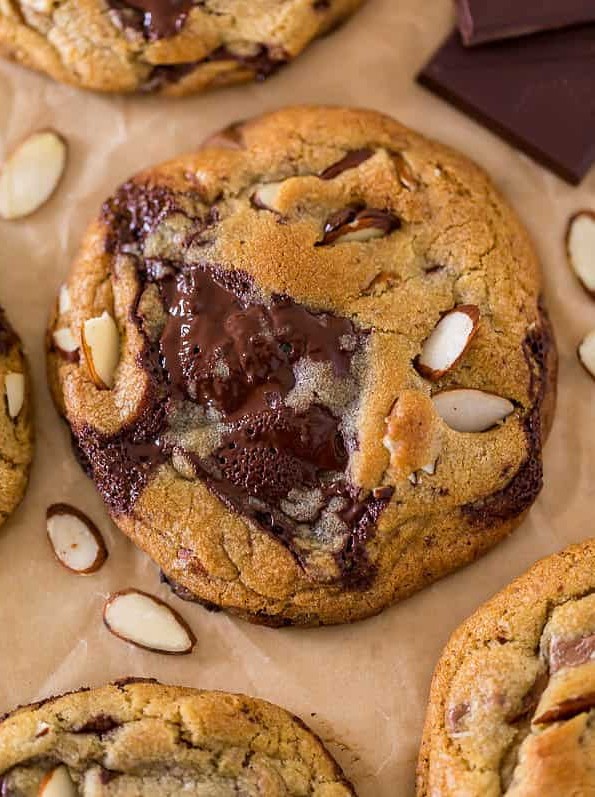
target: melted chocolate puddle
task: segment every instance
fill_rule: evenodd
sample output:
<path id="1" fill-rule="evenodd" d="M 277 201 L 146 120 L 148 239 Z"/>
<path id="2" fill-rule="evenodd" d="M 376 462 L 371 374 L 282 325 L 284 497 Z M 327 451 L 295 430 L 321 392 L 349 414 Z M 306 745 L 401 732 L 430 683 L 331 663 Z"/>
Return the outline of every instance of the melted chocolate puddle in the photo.
<path id="1" fill-rule="evenodd" d="M 151 284 L 157 287 L 166 320 L 158 339 L 146 340 L 141 362 L 150 379 L 139 417 L 117 435 L 108 439 L 87 428 L 77 434 L 78 455 L 114 514 L 129 512 L 158 465 L 180 457 L 191 472 L 185 476 L 199 479 L 227 506 L 282 542 L 314 580 L 334 581 L 340 578 L 353 587 L 368 587 L 375 574 L 365 546 L 393 492 L 390 488 L 368 496 L 347 482 L 348 452 L 357 446 L 344 429 L 344 416 L 358 396 L 354 358 L 366 343 L 368 332 L 357 330 L 349 319 L 311 311 L 284 295 L 261 297 L 251 277 L 241 271 L 227 271 L 209 263 L 190 266 L 176 262 L 136 260 L 141 290 L 131 317 L 143 333 L 143 320 L 138 311 L 141 294 Z M 112 231 L 106 245 L 110 252 L 125 251 L 142 240 L 176 204 L 170 195 L 144 191 L 129 183 L 103 209 Z M 309 375 L 323 372 L 333 387 L 349 384 L 352 392 L 337 405 L 310 387 L 298 402 L 292 399 L 308 382 Z M 208 446 L 191 445 L 180 429 L 208 437 Z M 314 556 L 318 564 L 315 575 L 310 566 Z"/>

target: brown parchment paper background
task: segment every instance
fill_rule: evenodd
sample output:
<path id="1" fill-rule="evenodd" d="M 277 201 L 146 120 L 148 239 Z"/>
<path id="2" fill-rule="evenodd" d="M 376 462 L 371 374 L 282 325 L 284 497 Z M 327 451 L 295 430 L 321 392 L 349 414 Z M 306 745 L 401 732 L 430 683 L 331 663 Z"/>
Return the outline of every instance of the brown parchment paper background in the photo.
<path id="1" fill-rule="evenodd" d="M 314 44 L 302 57 L 265 84 L 241 87 L 180 101 L 96 96 L 56 84 L 13 65 L 0 63 L 0 159 L 30 130 L 52 125 L 70 141 L 70 159 L 65 179 L 49 204 L 28 220 L 0 223 L 0 299 L 23 338 L 30 358 L 35 386 L 37 450 L 29 491 L 22 506 L 0 533 L 0 712 L 41 697 L 127 675 L 153 676 L 166 682 L 244 692 L 274 701 L 300 715 L 320 734 L 353 781 L 361 797 L 394 797 L 413 794 L 415 761 L 432 669 L 451 631 L 481 602 L 540 557 L 595 534 L 595 385 L 577 363 L 575 348 L 584 333 L 595 325 L 595 302 L 584 293 L 567 267 L 562 241 L 569 213 L 586 206 L 595 207 L 595 169 L 579 188 L 571 188 L 415 84 L 413 76 L 453 25 L 451 0 L 371 0 L 351 21 L 331 37 Z M 68 434 L 52 406 L 45 381 L 43 337 L 49 305 L 68 270 L 82 232 L 108 194 L 129 175 L 143 167 L 193 148 L 210 132 L 236 120 L 282 105 L 299 102 L 350 104 L 377 108 L 469 154 L 487 169 L 530 228 L 542 256 L 547 294 L 561 354 L 559 407 L 553 432 L 545 452 L 545 487 L 528 520 L 510 538 L 482 560 L 369 621 L 346 627 L 302 631 L 264 629 L 179 601 L 159 581 L 157 568 L 111 524 L 93 487 L 74 460 Z M 103 602 L 109 591 L 131 586 L 154 592 L 175 606 L 189 622 L 200 641 L 191 656 L 181 658 L 161 656 L 129 646 L 107 633 L 100 620 Z M 54 560 L 44 532 L 45 507 L 56 501 L 68 501 L 88 512 L 104 532 L 111 556 L 99 574 L 84 578 L 65 572 Z"/>

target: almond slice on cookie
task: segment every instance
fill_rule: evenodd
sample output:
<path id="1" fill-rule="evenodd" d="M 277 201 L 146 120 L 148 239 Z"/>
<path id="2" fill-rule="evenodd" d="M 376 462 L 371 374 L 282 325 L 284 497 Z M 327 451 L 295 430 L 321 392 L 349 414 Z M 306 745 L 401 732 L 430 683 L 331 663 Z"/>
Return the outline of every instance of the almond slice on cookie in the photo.
<path id="1" fill-rule="evenodd" d="M 38 797 L 75 797 L 78 793 L 67 768 L 65 765 L 60 765 L 48 771 L 43 778 L 41 782 L 37 793 Z"/>
<path id="2" fill-rule="evenodd" d="M 109 389 L 113 387 L 116 368 L 119 360 L 119 349 L 120 345 L 118 329 L 114 320 L 105 310 L 101 316 L 89 319 L 83 325 L 81 337 L 83 350 L 92 380 L 98 389 Z"/>
<path id="3" fill-rule="evenodd" d="M 252 195 L 251 201 L 256 208 L 268 210 L 276 213 L 280 213 L 277 204 L 278 198 L 285 181 L 267 183 L 260 185 Z"/>
<path id="4" fill-rule="evenodd" d="M 459 388 L 445 390 L 436 394 L 432 398 L 437 412 L 448 426 L 455 431 L 473 433 L 486 431 L 503 421 L 514 411 L 514 405 L 507 399 L 492 393 L 476 389 Z"/>
<path id="5" fill-rule="evenodd" d="M 422 351 L 415 363 L 418 372 L 423 376 L 435 382 L 457 365 L 467 350 L 478 329 L 480 314 L 478 306 L 470 305 L 460 305 L 447 312 L 436 325 L 434 329 L 423 345 Z"/>
<path id="6" fill-rule="evenodd" d="M 112 634 L 139 647 L 152 651 L 175 655 L 183 655 L 191 652 L 196 642 L 195 636 L 180 615 L 158 598 L 137 590 L 129 589 L 112 594 L 105 603 L 103 614 L 104 623 Z"/>
<path id="7" fill-rule="evenodd" d="M 76 355 L 79 349 L 79 344 L 76 338 L 68 327 L 64 327 L 56 330 L 52 333 L 53 348 L 67 360 L 77 359 Z"/>
<path id="8" fill-rule="evenodd" d="M 336 243 L 343 243 L 356 241 L 361 242 L 383 237 L 400 228 L 401 224 L 400 220 L 389 211 L 372 208 L 347 208 L 331 215 L 325 223 L 322 240 L 317 242 L 316 246 L 323 246 Z"/>
<path id="9" fill-rule="evenodd" d="M 5 377 L 5 391 L 8 414 L 10 418 L 15 419 L 18 417 L 24 404 L 25 394 L 25 378 L 24 374 L 16 372 L 8 372 Z"/>

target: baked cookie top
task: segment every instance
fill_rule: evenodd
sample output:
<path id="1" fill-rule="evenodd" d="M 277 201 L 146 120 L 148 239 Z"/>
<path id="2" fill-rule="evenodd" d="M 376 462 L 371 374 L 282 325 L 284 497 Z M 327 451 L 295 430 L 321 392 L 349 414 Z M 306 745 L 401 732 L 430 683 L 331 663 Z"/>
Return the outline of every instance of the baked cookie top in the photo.
<path id="1" fill-rule="evenodd" d="M 50 330 L 50 375 L 57 400 L 72 428 L 82 462 L 93 477 L 116 523 L 154 558 L 180 593 L 270 624 L 342 622 L 366 616 L 471 559 L 509 530 L 533 501 L 541 485 L 541 417 L 551 415 L 554 348 L 538 299 L 540 287 L 537 261 L 524 229 L 482 172 L 463 157 L 374 112 L 308 107 L 282 110 L 212 136 L 202 150 L 137 175 L 115 193 L 88 232 L 67 283 L 68 310 L 58 311 Z M 448 337 L 449 367 L 427 370 L 443 347 L 435 331 L 441 320 L 452 325 L 454 309 L 468 339 L 461 353 Z M 454 386 L 463 389 L 463 422 L 484 431 L 461 432 L 448 406 Z M 71 339 L 70 353 L 55 343 L 64 333 Z"/>
<path id="2" fill-rule="evenodd" d="M 543 795 L 585 797 L 595 791 L 595 773 L 592 766 L 595 745 L 595 544 L 589 541 L 542 560 L 483 606 L 453 634 L 438 664 L 433 681 L 419 765 L 418 795 L 438 797 L 501 797 L 539 797 Z"/>
<path id="3" fill-rule="evenodd" d="M 80 795 L 114 797 L 198 795 L 205 797 L 303 797 L 352 797 L 356 794 L 318 738 L 300 720 L 270 703 L 240 695 L 195 690 L 130 679 L 100 688 L 79 691 L 19 709 L 0 722 L 0 792 L 11 797 L 31 797 Z"/>
<path id="4" fill-rule="evenodd" d="M 27 485 L 30 465 L 33 453 L 32 410 L 28 372 L 20 341 L 0 306 L 0 527 L 22 499 Z"/>
<path id="5" fill-rule="evenodd" d="M 362 4 L 365 0 L 21 0 L 17 3 L 7 2 L 0 5 L 0 53 L 67 83 L 94 90 L 118 92 L 156 92 L 169 95 L 179 95 L 250 80 L 263 80 L 301 52 L 311 40 L 331 30 Z"/>

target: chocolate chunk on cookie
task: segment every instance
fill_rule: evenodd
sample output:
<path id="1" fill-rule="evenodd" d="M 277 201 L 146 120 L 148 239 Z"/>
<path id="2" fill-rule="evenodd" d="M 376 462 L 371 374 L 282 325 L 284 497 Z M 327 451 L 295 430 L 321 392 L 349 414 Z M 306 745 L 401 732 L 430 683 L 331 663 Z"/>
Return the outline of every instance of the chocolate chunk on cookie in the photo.
<path id="1" fill-rule="evenodd" d="M 49 374 L 55 398 L 71 427 L 78 457 L 96 484 L 116 524 L 156 561 L 179 595 L 270 625 L 337 623 L 366 617 L 479 555 L 518 524 L 541 488 L 541 447 L 552 415 L 555 379 L 555 345 L 541 304 L 538 262 L 524 229 L 481 171 L 468 160 L 378 114 L 353 110 L 304 107 L 279 111 L 213 136 L 199 152 L 151 169 L 124 184 L 106 203 L 84 241 L 49 330 Z"/>
<path id="2" fill-rule="evenodd" d="M 319 739 L 298 718 L 270 703 L 241 695 L 166 686 L 144 679 L 127 679 L 107 686 L 76 692 L 21 708 L 0 721 L 0 793 L 22 797 L 81 794 L 121 797 L 194 794 L 232 797 L 239 794 L 266 797 L 311 795 L 315 797 L 356 797 L 353 789 Z"/>
<path id="3" fill-rule="evenodd" d="M 33 437 L 31 391 L 27 366 L 20 341 L 0 306 L 0 527 L 21 501 L 26 489 L 33 452 Z"/>

